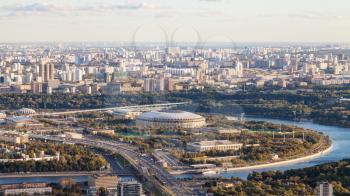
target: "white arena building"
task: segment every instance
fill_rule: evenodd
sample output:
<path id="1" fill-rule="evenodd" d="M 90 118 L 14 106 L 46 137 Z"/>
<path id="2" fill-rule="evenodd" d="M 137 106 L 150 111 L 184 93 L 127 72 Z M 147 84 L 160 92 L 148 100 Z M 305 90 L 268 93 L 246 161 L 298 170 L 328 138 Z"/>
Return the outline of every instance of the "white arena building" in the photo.
<path id="1" fill-rule="evenodd" d="M 16 113 L 17 115 L 24 116 L 36 114 L 36 111 L 32 109 L 27 108 L 23 108 L 16 111 Z"/>
<path id="2" fill-rule="evenodd" d="M 8 116 L 4 113 L 1 113 L 0 111 L 0 119 L 4 119 Z"/>
<path id="3" fill-rule="evenodd" d="M 183 128 L 187 129 L 194 128 L 200 128 L 205 126 L 206 124 L 205 118 L 199 115 L 193 113 L 182 111 L 152 111 L 150 112 L 146 112 L 141 115 L 136 119 L 136 123 L 139 127 L 148 128 L 174 128 L 179 129 Z"/>

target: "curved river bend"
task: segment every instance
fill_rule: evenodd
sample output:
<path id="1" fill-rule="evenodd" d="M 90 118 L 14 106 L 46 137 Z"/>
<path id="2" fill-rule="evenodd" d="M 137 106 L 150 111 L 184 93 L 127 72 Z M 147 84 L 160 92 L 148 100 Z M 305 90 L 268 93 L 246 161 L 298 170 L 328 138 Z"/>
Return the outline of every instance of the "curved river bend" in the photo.
<path id="1" fill-rule="evenodd" d="M 290 165 L 283 166 L 279 166 L 253 170 L 241 171 L 222 173 L 217 176 L 222 176 L 227 178 L 234 177 L 247 178 L 248 174 L 254 171 L 261 172 L 266 171 L 277 170 L 286 171 L 284 170 L 304 168 L 331 162 L 338 161 L 343 159 L 350 158 L 350 128 L 344 128 L 332 126 L 328 126 L 316 124 L 311 122 L 299 122 L 294 125 L 300 127 L 310 129 L 317 131 L 322 132 L 331 137 L 333 141 L 333 147 L 332 151 L 321 157 L 303 162 L 298 163 L 294 163 Z M 248 118 L 247 120 L 263 121 L 270 122 L 276 124 L 280 124 L 293 125 L 295 123 L 291 121 L 277 120 L 273 119 L 255 118 Z"/>
<path id="2" fill-rule="evenodd" d="M 218 175 L 227 178 L 234 177 L 247 178 L 248 174 L 254 171 L 260 172 L 264 171 L 279 170 L 284 171 L 290 169 L 296 169 L 308 167 L 330 162 L 338 161 L 343 159 L 350 158 L 350 128 L 344 128 L 332 126 L 326 126 L 317 124 L 310 122 L 299 122 L 295 124 L 299 127 L 306 128 L 325 133 L 331 137 L 333 141 L 333 148 L 331 152 L 323 156 L 306 162 L 294 163 L 290 165 L 284 166 L 279 166 L 253 170 L 241 171 L 236 171 L 232 172 L 222 173 Z M 33 182 L 56 182 L 61 178 L 53 177 L 43 177 L 41 178 L 24 178 L 0 179 L 0 184 L 12 183 Z M 270 122 L 275 124 L 279 124 L 294 125 L 294 122 L 281 120 L 258 118 L 248 118 L 248 120 L 265 121 Z M 85 181 L 87 177 L 79 177 L 75 180 L 80 181 Z M 179 178 L 187 177 L 191 177 L 191 175 L 180 175 Z"/>

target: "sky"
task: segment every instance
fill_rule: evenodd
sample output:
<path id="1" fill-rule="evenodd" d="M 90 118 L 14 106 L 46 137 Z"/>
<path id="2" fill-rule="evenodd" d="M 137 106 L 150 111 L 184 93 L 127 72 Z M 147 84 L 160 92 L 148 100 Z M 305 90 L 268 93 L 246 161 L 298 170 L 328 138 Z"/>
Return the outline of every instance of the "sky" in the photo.
<path id="1" fill-rule="evenodd" d="M 215 42 L 350 42 L 350 0 L 344 0 L 0 0 L 0 42 L 109 42 L 166 42 L 170 43 L 183 42 L 200 42 L 204 43 Z"/>

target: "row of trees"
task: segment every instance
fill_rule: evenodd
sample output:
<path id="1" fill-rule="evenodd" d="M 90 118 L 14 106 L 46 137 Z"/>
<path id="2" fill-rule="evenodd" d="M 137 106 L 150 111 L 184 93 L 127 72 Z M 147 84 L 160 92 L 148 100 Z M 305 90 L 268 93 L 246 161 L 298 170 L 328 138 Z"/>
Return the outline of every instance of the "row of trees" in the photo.
<path id="1" fill-rule="evenodd" d="M 156 103 L 162 100 L 160 98 L 154 97 L 152 95 L 142 94 L 129 94 L 122 94 L 114 96 L 108 95 L 96 95 L 74 94 L 33 94 L 28 93 L 24 94 L 2 94 L 0 98 L 0 110 L 11 109 L 18 109 L 24 107 L 35 109 L 86 109 L 101 108 L 111 106 L 122 106 L 144 104 Z M 159 97 L 164 97 L 160 95 L 159 95 Z"/>
<path id="2" fill-rule="evenodd" d="M 349 89 L 345 87 L 344 88 L 326 89 L 310 89 L 307 91 L 287 91 L 283 90 L 275 91 L 264 90 L 264 89 L 259 90 L 255 89 L 228 94 L 225 94 L 217 91 L 195 92 L 182 93 L 180 92 L 172 94 L 174 96 L 194 101 L 192 108 L 193 111 L 205 113 L 220 113 L 228 115 L 239 115 L 244 112 L 248 115 L 252 115 L 292 120 L 296 119 L 310 119 L 323 124 L 350 127 L 350 104 L 345 102 L 341 102 L 338 100 L 342 97 L 350 97 Z"/>
<path id="3" fill-rule="evenodd" d="M 234 178 L 230 179 L 219 179 L 214 181 L 210 181 L 205 185 L 209 188 L 209 192 L 219 196 L 228 195 L 235 195 L 250 196 L 257 195 L 261 196 L 268 195 L 315 195 L 315 189 L 318 182 L 328 181 L 332 183 L 334 187 L 335 195 L 350 195 L 350 160 L 344 160 L 342 161 L 325 164 L 304 169 L 290 170 L 284 172 L 276 171 L 272 171 L 259 173 L 255 172 L 249 175 L 247 180 L 243 180 Z M 225 186 L 221 186 L 221 183 L 230 183 L 234 184 L 233 187 L 226 188 Z"/>
<path id="4" fill-rule="evenodd" d="M 87 150 L 83 146 L 59 144 L 49 143 L 36 142 L 34 143 L 27 144 L 27 152 L 44 150 L 47 154 L 56 154 L 56 152 L 60 152 L 60 159 L 51 161 L 28 161 L 8 162 L 4 162 L 0 163 L 0 173 L 28 172 L 45 172 L 68 171 L 97 171 L 107 167 L 107 162 L 102 156 L 94 154 L 93 152 Z"/>
<path id="5" fill-rule="evenodd" d="M 229 133 L 225 134 L 203 133 L 205 136 L 192 136 L 197 138 L 199 137 L 208 138 L 216 140 L 227 140 L 242 143 L 244 147 L 239 151 L 220 151 L 196 152 L 190 152 L 174 153 L 174 155 L 183 161 L 190 164 L 205 163 L 206 157 L 235 156 L 240 156 L 232 162 L 235 166 L 240 166 L 242 163 L 247 164 L 257 164 L 272 161 L 276 154 L 281 159 L 289 159 L 307 155 L 328 147 L 327 145 L 322 145 L 325 139 L 326 139 L 323 134 L 311 130 L 292 127 L 293 126 L 280 125 L 264 122 L 248 121 L 244 123 L 236 121 L 230 121 L 218 116 L 212 116 L 207 119 L 207 122 L 215 127 L 217 126 L 238 127 L 249 130 L 242 131 L 242 133 Z M 183 137 L 184 147 L 188 141 L 193 141 L 193 138 Z M 259 144 L 259 146 L 250 147 L 255 144 Z M 321 145 L 323 147 L 319 149 Z M 294 139 L 293 136 L 293 130 L 294 134 Z"/>

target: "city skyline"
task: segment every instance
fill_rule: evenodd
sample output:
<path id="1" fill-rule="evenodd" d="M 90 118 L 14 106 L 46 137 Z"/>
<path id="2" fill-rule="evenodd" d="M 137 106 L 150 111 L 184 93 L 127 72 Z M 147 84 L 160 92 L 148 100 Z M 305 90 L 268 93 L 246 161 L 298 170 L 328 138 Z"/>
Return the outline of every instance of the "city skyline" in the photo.
<path id="1" fill-rule="evenodd" d="M 106 1 L 86 0 L 82 2 L 76 1 L 14 0 L 10 1 L 2 0 L 0 8 L 0 24 L 4 30 L 0 32 L 0 42 L 93 42 L 97 41 L 118 42 L 197 42 L 207 43 L 216 42 L 349 42 L 348 34 L 350 33 L 349 22 L 350 16 L 346 9 L 350 3 L 344 0 L 328 1 L 321 1 L 312 0 L 305 2 L 298 0 L 291 3 L 284 1 L 270 0 L 262 2 L 255 0 L 244 1 L 240 0 L 193 0 L 189 1 L 179 0 L 170 2 L 157 0 L 127 0 Z"/>
<path id="2" fill-rule="evenodd" d="M 27 0 L 0 0 L 0 195 L 80 195 L 95 196 L 120 195 L 151 196 L 155 195 L 178 196 L 225 195 L 310 195 L 325 196 L 350 194 L 350 87 L 350 1 L 346 0 L 264 0 Z"/>

